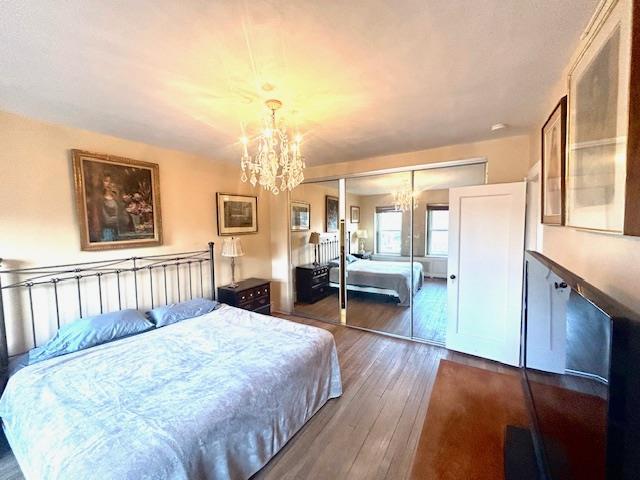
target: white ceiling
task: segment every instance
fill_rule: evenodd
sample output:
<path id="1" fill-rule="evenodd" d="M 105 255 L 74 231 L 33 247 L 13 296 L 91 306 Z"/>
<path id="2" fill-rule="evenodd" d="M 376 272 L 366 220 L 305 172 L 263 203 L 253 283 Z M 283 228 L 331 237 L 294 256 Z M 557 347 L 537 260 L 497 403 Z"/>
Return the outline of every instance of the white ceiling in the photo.
<path id="1" fill-rule="evenodd" d="M 244 126 L 251 133 L 256 131 L 266 97 L 276 97 L 284 101 L 284 114 L 289 125 L 297 125 L 305 135 L 304 152 L 309 165 L 341 161 L 489 138 L 489 126 L 500 121 L 513 126 L 501 135 L 513 135 L 535 126 L 544 117 L 548 91 L 555 84 L 598 0 L 380 0 L 354 1 L 274 0 L 215 1 L 207 0 L 3 0 L 0 4 L 0 109 L 33 117 L 231 161 L 239 159 L 238 139 Z M 275 87 L 268 93 L 261 88 L 266 82 Z"/>

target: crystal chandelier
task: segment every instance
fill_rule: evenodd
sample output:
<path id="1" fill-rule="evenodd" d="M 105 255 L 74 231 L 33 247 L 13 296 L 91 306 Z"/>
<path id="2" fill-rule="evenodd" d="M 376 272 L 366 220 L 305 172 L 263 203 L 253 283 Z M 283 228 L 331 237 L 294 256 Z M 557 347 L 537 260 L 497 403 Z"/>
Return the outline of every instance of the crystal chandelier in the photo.
<path id="1" fill-rule="evenodd" d="M 246 136 L 242 138 L 243 152 L 241 158 L 241 167 L 242 171 L 241 178 L 243 182 L 249 181 L 253 186 L 257 184 L 277 195 L 280 191 L 292 190 L 304 180 L 303 170 L 305 166 L 304 159 L 301 153 L 301 135 L 296 135 L 294 141 L 290 142 L 286 128 L 283 124 L 277 125 L 275 115 L 277 110 L 281 108 L 282 104 L 279 100 L 272 99 L 265 102 L 271 113 L 265 128 L 257 140 L 257 151 L 253 155 L 249 155 L 249 140 Z"/>
<path id="2" fill-rule="evenodd" d="M 404 212 L 409 210 L 412 205 L 414 196 L 412 190 L 410 186 L 406 186 L 400 190 L 395 191 L 393 194 L 394 198 L 394 207 L 396 211 L 400 211 Z M 414 209 L 417 208 L 417 201 L 413 206 Z"/>

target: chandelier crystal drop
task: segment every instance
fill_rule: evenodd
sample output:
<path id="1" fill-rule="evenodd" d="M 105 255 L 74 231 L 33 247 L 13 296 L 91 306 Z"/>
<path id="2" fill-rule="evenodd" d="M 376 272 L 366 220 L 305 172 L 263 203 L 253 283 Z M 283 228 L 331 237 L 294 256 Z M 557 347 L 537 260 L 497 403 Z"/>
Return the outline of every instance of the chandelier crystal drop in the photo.
<path id="1" fill-rule="evenodd" d="M 256 140 L 257 150 L 253 155 L 249 155 L 249 140 L 246 136 L 241 139 L 243 147 L 241 159 L 241 179 L 244 183 L 248 181 L 254 186 L 258 185 L 276 195 L 282 191 L 292 190 L 304 180 L 303 171 L 305 164 L 301 151 L 301 143 L 302 139 L 300 135 L 296 135 L 293 141 L 289 140 L 286 127 L 282 124 L 278 126 L 275 116 L 276 112 L 283 104 L 278 100 L 267 100 L 266 105 L 271 112 L 264 129 Z"/>
<path id="2" fill-rule="evenodd" d="M 414 203 L 413 200 L 414 196 L 411 188 L 408 186 L 393 192 L 394 200 L 394 207 L 396 211 L 400 211 L 405 212 L 411 209 L 412 203 L 414 209 L 417 208 L 417 202 Z"/>

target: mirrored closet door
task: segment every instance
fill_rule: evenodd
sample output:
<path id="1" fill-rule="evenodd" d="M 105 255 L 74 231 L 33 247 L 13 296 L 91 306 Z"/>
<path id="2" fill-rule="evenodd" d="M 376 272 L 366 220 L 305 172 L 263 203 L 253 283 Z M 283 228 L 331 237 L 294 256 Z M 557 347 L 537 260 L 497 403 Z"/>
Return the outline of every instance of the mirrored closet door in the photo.
<path id="1" fill-rule="evenodd" d="M 335 323 L 339 323 L 341 317 L 339 299 L 339 258 L 340 250 L 339 231 L 340 223 L 339 180 L 301 184 L 292 191 L 290 197 L 290 239 L 294 305 L 294 313 L 306 317 Z"/>
<path id="2" fill-rule="evenodd" d="M 346 279 L 346 325 L 373 330 L 404 337 L 412 337 L 411 310 L 414 295 L 420 286 L 419 269 L 412 269 L 411 257 L 412 193 L 412 176 L 411 171 L 351 178 L 346 178 L 346 216 L 348 254 L 345 261 Z"/>

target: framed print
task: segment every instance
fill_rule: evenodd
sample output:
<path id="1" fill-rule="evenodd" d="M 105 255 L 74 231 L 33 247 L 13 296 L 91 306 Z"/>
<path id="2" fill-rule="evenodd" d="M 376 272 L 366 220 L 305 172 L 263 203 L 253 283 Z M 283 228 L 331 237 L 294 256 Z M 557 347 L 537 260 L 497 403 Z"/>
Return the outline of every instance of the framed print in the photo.
<path id="1" fill-rule="evenodd" d="M 339 201 L 338 197 L 326 195 L 325 198 L 325 229 L 327 233 L 336 232 L 338 231 L 339 217 Z"/>
<path id="2" fill-rule="evenodd" d="M 353 223 L 360 223 L 360 207 L 358 206 L 351 206 L 350 209 L 350 222 Z"/>
<path id="3" fill-rule="evenodd" d="M 298 201 L 292 201 L 290 206 L 291 216 L 291 231 L 306 231 L 310 229 L 310 204 L 306 202 Z"/>
<path id="4" fill-rule="evenodd" d="M 232 235 L 250 234 L 258 232 L 257 214 L 257 196 L 238 195 L 222 193 L 217 193 L 217 214 L 218 232 L 219 236 Z"/>
<path id="5" fill-rule="evenodd" d="M 624 228 L 626 175 L 627 165 L 627 138 L 629 131 L 629 99 L 631 44 L 631 2 L 623 0 L 617 2 L 609 2 L 603 18 L 598 22 L 585 48 L 569 72 L 568 131 L 568 146 L 566 179 L 567 225 L 587 229 L 622 233 Z"/>
<path id="6" fill-rule="evenodd" d="M 542 142 L 542 160 L 541 164 L 542 172 L 542 210 L 542 223 L 552 225 L 564 225 L 565 173 L 566 132 L 567 110 L 567 96 L 561 99 L 544 125 L 541 132 Z"/>
<path id="7" fill-rule="evenodd" d="M 72 161 L 74 174 L 76 206 L 80 225 L 81 249 L 87 251 L 162 245 L 162 231 L 159 180 L 159 168 L 157 164 L 108 155 L 94 153 L 78 150 L 72 150 Z"/>

